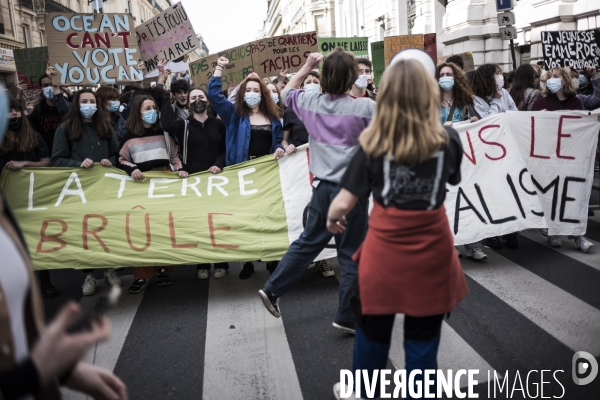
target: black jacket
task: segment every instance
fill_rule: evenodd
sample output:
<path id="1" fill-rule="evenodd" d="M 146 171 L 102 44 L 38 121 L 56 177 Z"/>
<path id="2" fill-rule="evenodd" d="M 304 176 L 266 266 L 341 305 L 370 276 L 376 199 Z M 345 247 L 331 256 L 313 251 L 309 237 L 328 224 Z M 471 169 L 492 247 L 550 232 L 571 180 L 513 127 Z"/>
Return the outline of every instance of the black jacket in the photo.
<path id="1" fill-rule="evenodd" d="M 46 144 L 51 155 L 52 154 L 55 131 L 62 124 L 64 116 L 69 111 L 68 102 L 64 96 L 58 95 L 55 103 L 56 105 L 52 107 L 48 105 L 45 98 L 42 101 L 33 111 L 28 117 L 29 122 L 31 123 L 34 130 L 40 134 L 46 143 Z"/>

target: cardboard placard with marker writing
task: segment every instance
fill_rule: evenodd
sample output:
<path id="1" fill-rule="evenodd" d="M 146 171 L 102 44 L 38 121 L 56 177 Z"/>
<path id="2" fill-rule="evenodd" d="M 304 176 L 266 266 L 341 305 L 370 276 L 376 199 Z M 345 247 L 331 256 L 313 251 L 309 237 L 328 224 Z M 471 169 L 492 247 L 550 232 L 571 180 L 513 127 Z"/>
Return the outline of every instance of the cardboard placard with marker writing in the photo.
<path id="1" fill-rule="evenodd" d="M 423 35 L 424 43 L 424 51 L 425 51 L 431 56 L 434 61 L 434 62 L 437 66 L 437 46 L 436 33 L 433 33 L 429 34 L 425 34 Z"/>
<path id="2" fill-rule="evenodd" d="M 40 88 L 38 81 L 41 76 L 45 73 L 48 65 L 48 47 L 39 47 L 35 48 L 17 49 L 14 52 L 15 61 L 19 84 L 26 84 L 30 89 L 35 88 Z"/>
<path id="3" fill-rule="evenodd" d="M 384 53 L 385 65 L 387 66 L 390 62 L 394 55 L 400 51 L 409 48 L 415 48 L 423 50 L 424 48 L 424 40 L 423 35 L 401 35 L 399 36 L 392 36 L 384 38 Z"/>
<path id="4" fill-rule="evenodd" d="M 138 61 L 140 54 L 135 34 L 133 18 L 128 14 L 87 14 L 65 13 L 51 13 L 46 16 L 46 24 L 50 64 L 57 70 L 57 74 L 52 76 L 54 84 L 61 85 L 81 85 L 112 84 L 124 81 L 143 81 L 143 71 L 138 69 Z"/>
<path id="5" fill-rule="evenodd" d="M 206 90 L 208 83 L 214 72 L 219 57 L 226 57 L 229 61 L 222 72 L 222 77 L 223 87 L 226 88 L 230 85 L 236 85 L 240 83 L 250 74 L 254 71 L 252 61 L 252 53 L 250 43 L 226 50 L 199 60 L 190 64 L 190 73 L 194 86 Z"/>
<path id="6" fill-rule="evenodd" d="M 466 52 L 464 53 L 457 54 L 454 56 L 460 56 L 463 61 L 464 67 L 462 71 L 467 72 L 471 71 L 475 69 L 474 64 L 474 62 L 472 52 Z M 438 58 L 437 65 L 439 65 L 445 63 L 450 56 L 444 56 Z"/>
<path id="7" fill-rule="evenodd" d="M 373 67 L 373 74 L 375 85 L 379 86 L 382 77 L 385 70 L 384 45 L 384 41 L 380 41 L 378 42 L 371 43 L 371 51 Z"/>
<path id="8" fill-rule="evenodd" d="M 325 56 L 326 56 L 336 48 L 340 47 L 347 51 L 351 52 L 357 57 L 368 57 L 368 37 L 357 37 L 335 38 L 324 38 L 320 37 L 318 40 L 318 51 Z"/>
<path id="9" fill-rule="evenodd" d="M 179 2 L 151 19 L 136 27 L 137 42 L 141 53 L 141 59 L 144 61 L 146 70 L 150 72 L 157 68 L 158 59 L 163 58 L 168 61 L 174 61 L 199 48 L 200 43 L 194 30 L 190 20 L 181 2 Z"/>

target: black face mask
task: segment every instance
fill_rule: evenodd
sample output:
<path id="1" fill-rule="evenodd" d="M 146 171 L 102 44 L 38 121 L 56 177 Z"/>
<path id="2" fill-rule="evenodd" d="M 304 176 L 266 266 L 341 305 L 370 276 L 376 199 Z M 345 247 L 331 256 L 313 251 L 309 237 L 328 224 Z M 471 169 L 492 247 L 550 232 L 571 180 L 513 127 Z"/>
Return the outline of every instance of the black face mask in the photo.
<path id="1" fill-rule="evenodd" d="M 14 117 L 16 118 L 11 118 L 10 117 L 8 126 L 10 130 L 16 130 L 20 128 L 22 123 L 22 118 L 20 117 Z"/>
<path id="2" fill-rule="evenodd" d="M 200 114 L 206 111 L 207 105 L 208 103 L 209 102 L 198 99 L 194 102 L 193 107 L 193 111 L 198 114 Z"/>

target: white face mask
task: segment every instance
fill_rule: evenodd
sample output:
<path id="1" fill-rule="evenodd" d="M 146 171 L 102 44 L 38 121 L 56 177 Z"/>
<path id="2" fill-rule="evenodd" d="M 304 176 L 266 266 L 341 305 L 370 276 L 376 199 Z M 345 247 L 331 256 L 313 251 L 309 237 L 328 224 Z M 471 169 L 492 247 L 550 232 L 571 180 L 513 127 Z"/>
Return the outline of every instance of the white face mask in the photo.
<path id="1" fill-rule="evenodd" d="M 572 78 L 572 83 L 575 90 L 577 90 L 579 88 L 580 82 L 579 78 Z"/>
<path id="2" fill-rule="evenodd" d="M 495 77 L 497 91 L 500 92 L 502 91 L 504 84 L 504 79 L 503 75 L 500 75 Z"/>
<path id="3" fill-rule="evenodd" d="M 320 92 L 320 85 L 312 83 L 313 84 L 308 84 L 304 86 L 304 91 L 307 92 Z"/>
<path id="4" fill-rule="evenodd" d="M 361 90 L 366 88 L 368 84 L 368 80 L 370 77 L 370 75 L 362 74 L 364 75 L 359 75 L 357 80 L 355 82 L 355 86 L 359 89 Z"/>

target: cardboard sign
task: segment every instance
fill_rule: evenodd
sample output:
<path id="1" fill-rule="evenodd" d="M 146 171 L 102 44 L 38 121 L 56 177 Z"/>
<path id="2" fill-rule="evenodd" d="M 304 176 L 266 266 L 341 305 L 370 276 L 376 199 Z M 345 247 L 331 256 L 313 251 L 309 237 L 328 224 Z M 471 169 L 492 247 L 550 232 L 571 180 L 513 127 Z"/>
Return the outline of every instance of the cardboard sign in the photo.
<path id="1" fill-rule="evenodd" d="M 436 33 L 433 33 L 429 34 L 425 34 L 423 35 L 424 41 L 424 51 L 425 51 L 431 56 L 434 61 L 434 62 L 437 66 L 437 52 Z"/>
<path id="2" fill-rule="evenodd" d="M 320 38 L 318 40 L 318 51 L 326 56 L 336 48 L 340 47 L 353 53 L 357 57 L 368 57 L 368 38 L 366 37 L 331 38 Z"/>
<path id="3" fill-rule="evenodd" d="M 402 35 L 398 36 L 384 37 L 384 53 L 385 65 L 387 66 L 390 62 L 394 55 L 400 51 L 409 48 L 415 48 L 423 50 L 424 48 L 424 44 L 423 35 Z"/>
<path id="4" fill-rule="evenodd" d="M 463 72 L 467 72 L 471 71 L 475 69 L 474 64 L 472 52 L 468 52 L 464 53 L 460 53 L 455 55 L 461 57 L 463 61 L 464 67 Z M 437 65 L 439 65 L 446 62 L 447 60 L 450 56 L 442 56 L 444 57 L 439 57 L 438 60 Z"/>
<path id="5" fill-rule="evenodd" d="M 138 81 L 143 80 L 143 72 L 137 68 L 140 53 L 135 36 L 134 22 L 130 14 L 93 14 L 49 13 L 46 18 L 46 27 L 48 36 L 50 64 L 59 72 L 53 76 L 53 83 L 60 85 L 113 84 L 122 81 Z"/>
<path id="6" fill-rule="evenodd" d="M 42 90 L 40 89 L 28 89 L 23 91 L 23 99 L 26 105 L 27 104 L 36 102 L 41 96 L 42 92 Z"/>
<path id="7" fill-rule="evenodd" d="M 597 30 L 590 30 L 586 31 L 547 31 L 541 32 L 542 42 L 542 51 L 544 58 L 545 66 L 548 70 L 555 67 L 570 67 L 577 70 L 584 69 L 589 66 L 600 67 L 600 32 Z"/>
<path id="8" fill-rule="evenodd" d="M 373 67 L 373 74 L 375 85 L 378 87 L 380 84 L 381 79 L 385 70 L 384 45 L 384 40 L 383 41 L 371 43 L 371 51 Z"/>
<path id="9" fill-rule="evenodd" d="M 220 52 L 199 60 L 190 64 L 190 73 L 194 86 L 206 90 L 209 81 L 212 76 L 217 65 L 217 60 L 222 56 L 228 58 L 229 62 L 222 74 L 223 87 L 227 87 L 230 85 L 236 85 L 240 83 L 250 74 L 254 71 L 252 61 L 252 52 L 250 43 Z"/>
<path id="10" fill-rule="evenodd" d="M 200 43 L 184 8 L 180 2 L 179 2 L 151 19 L 136 27 L 137 42 L 140 49 L 142 61 L 144 61 L 146 70 L 150 72 L 157 68 L 157 63 L 160 58 L 164 58 L 168 61 L 173 61 L 199 48 Z"/>
<path id="11" fill-rule="evenodd" d="M 48 64 L 48 47 L 38 47 L 36 48 L 30 48 L 14 50 L 15 61 L 19 84 L 26 84 L 30 88 L 41 88 L 38 84 L 38 80 L 46 71 Z"/>
<path id="12" fill-rule="evenodd" d="M 287 69 L 290 73 L 299 71 L 306 61 L 311 52 L 317 52 L 317 39 L 316 32 L 294 34 L 279 36 L 267 39 L 258 40 L 250 43 L 252 52 L 252 59 L 254 71 L 262 77 L 276 76 L 281 69 Z"/>

